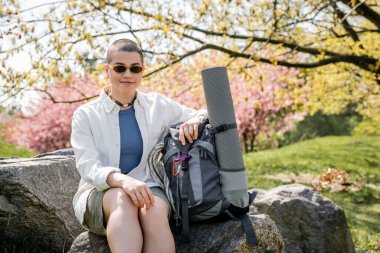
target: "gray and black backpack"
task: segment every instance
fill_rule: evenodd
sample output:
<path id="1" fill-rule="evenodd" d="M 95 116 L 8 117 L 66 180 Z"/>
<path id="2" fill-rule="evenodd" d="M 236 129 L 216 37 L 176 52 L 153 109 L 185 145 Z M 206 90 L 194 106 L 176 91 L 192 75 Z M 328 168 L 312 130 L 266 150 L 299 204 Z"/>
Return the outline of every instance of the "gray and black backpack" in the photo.
<path id="1" fill-rule="evenodd" d="M 178 139 L 180 123 L 171 127 L 169 132 L 165 138 L 162 151 L 165 174 L 163 179 L 165 189 L 174 211 L 174 217 L 171 221 L 172 230 L 177 233 L 182 232 L 186 239 L 190 241 L 190 232 L 189 223 L 196 222 L 217 222 L 232 219 L 240 220 L 247 235 L 247 242 L 253 245 L 257 245 L 257 240 L 251 223 L 247 215 L 249 211 L 249 205 L 253 202 L 254 196 L 249 193 L 249 204 L 243 208 L 233 205 L 223 194 L 220 170 L 218 163 L 215 144 L 215 135 L 219 132 L 227 130 L 231 128 L 236 128 L 236 124 L 219 126 L 215 128 L 211 126 L 207 118 L 199 125 L 199 138 L 192 143 L 181 144 Z"/>

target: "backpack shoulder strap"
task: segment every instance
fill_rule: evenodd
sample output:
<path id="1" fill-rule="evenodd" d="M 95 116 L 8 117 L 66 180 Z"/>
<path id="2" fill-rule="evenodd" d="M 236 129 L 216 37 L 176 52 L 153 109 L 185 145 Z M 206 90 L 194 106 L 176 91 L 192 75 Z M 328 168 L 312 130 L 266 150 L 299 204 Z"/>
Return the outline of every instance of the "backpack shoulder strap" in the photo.
<path id="1" fill-rule="evenodd" d="M 257 238 L 251 222 L 247 214 L 240 215 L 242 216 L 237 217 L 240 221 L 245 232 L 247 237 L 247 243 L 253 246 L 257 246 L 258 244 Z"/>
<path id="2" fill-rule="evenodd" d="M 225 213 L 231 217 L 233 219 L 240 222 L 246 235 L 247 243 L 253 246 L 257 246 L 258 244 L 258 243 L 255 231 L 254 230 L 253 225 L 250 220 L 248 215 L 247 214 L 243 214 L 238 216 L 233 215 L 230 211 L 226 210 Z"/>

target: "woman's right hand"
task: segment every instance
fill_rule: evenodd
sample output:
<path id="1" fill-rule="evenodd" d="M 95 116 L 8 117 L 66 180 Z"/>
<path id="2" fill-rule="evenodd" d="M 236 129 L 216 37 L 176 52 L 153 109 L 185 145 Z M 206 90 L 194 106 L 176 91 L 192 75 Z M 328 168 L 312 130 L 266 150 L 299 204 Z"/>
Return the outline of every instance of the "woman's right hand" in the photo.
<path id="1" fill-rule="evenodd" d="M 130 196 L 133 202 L 136 207 L 143 208 L 145 204 L 147 208 L 150 208 L 154 203 L 154 196 L 147 184 L 138 180 L 129 177 L 125 180 L 122 181 L 124 181 L 122 185 L 123 190 Z"/>

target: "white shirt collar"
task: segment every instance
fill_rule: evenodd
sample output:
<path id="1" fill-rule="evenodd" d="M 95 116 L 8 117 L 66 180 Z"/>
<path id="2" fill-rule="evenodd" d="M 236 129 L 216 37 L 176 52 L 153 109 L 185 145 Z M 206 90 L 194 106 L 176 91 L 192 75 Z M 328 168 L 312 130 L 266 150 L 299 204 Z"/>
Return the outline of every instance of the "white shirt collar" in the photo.
<path id="1" fill-rule="evenodd" d="M 106 108 L 106 112 L 109 113 L 114 109 L 116 108 L 119 112 L 120 109 L 119 106 L 114 103 L 107 94 L 106 91 L 108 91 L 110 89 L 110 85 L 103 87 L 100 93 L 99 98 L 101 102 L 105 107 Z M 142 105 L 143 98 L 143 94 L 138 90 L 136 92 L 136 99 L 134 103 L 134 104 L 139 103 L 139 105 Z"/>

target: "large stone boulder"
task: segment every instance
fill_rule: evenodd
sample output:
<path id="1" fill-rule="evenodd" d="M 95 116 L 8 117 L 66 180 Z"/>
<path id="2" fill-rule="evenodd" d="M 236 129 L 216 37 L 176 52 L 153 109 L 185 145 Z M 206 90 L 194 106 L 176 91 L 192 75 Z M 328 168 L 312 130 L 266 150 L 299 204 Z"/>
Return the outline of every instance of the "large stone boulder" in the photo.
<path id="1" fill-rule="evenodd" d="M 283 242 L 280 234 L 274 222 L 266 215 L 255 215 L 249 217 L 255 229 L 255 231 L 259 244 L 256 248 L 251 246 L 246 243 L 246 237 L 239 221 L 230 221 L 221 223 L 205 224 L 193 224 L 191 227 L 191 239 L 190 243 L 186 243 L 181 236 L 175 236 L 176 250 L 177 253 L 191 253 L 222 252 L 251 253 L 263 253 L 270 249 L 280 253 L 283 248 Z M 69 253 L 110 253 L 106 237 L 96 235 L 92 233 L 84 232 L 77 237 L 73 243 Z"/>
<path id="2" fill-rule="evenodd" d="M 329 199 L 323 196 L 312 188 L 299 184 L 282 185 L 270 190 L 259 190 L 251 213 L 264 213 L 270 216 L 275 222 L 283 237 L 285 244 L 285 251 L 291 253 L 348 253 L 355 252 L 354 246 L 350 232 L 346 222 L 346 218 L 343 210 Z"/>
<path id="3" fill-rule="evenodd" d="M 30 252 L 66 252 L 77 235 L 84 231 L 76 220 L 72 206 L 72 199 L 77 189 L 80 178 L 78 173 L 75 168 L 74 156 L 64 156 L 57 154 L 44 155 L 38 158 L 22 159 L 0 159 L 0 228 L 1 248 L 8 248 L 9 252 L 19 252 L 26 249 Z"/>

